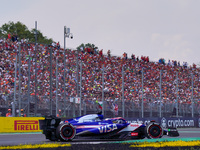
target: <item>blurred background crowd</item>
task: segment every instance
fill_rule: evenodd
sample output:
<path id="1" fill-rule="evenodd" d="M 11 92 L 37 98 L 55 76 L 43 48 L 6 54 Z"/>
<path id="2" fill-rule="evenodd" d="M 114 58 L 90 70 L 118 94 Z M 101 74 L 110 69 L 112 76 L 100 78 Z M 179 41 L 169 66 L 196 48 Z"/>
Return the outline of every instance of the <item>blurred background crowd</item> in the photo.
<path id="1" fill-rule="evenodd" d="M 21 92 L 22 98 L 26 101 L 28 93 L 32 96 L 32 101 L 34 104 L 35 90 L 35 75 L 37 80 L 37 91 L 36 95 L 37 99 L 37 105 L 38 109 L 48 109 L 50 100 L 50 48 L 53 52 L 52 65 L 52 98 L 54 106 L 56 102 L 56 90 L 58 93 L 59 104 L 58 109 L 63 110 L 64 94 L 64 86 L 66 87 L 66 98 L 68 102 L 71 97 L 80 97 L 80 90 L 81 92 L 81 98 L 83 102 L 87 107 L 92 108 L 97 102 L 102 103 L 102 89 L 104 93 L 104 98 L 110 108 L 115 104 L 120 107 L 122 100 L 122 86 L 124 86 L 124 99 L 126 104 L 126 108 L 132 109 L 132 107 L 140 109 L 142 99 L 145 105 L 162 103 L 162 104 L 175 104 L 176 102 L 180 104 L 188 104 L 189 108 L 193 100 L 197 114 L 200 108 L 199 91 L 200 93 L 200 69 L 195 64 L 189 65 L 185 62 L 180 63 L 179 61 L 173 60 L 166 60 L 162 58 L 156 62 L 154 62 L 147 56 L 136 57 L 134 54 L 127 56 L 126 52 L 120 56 L 113 56 L 111 51 L 107 50 L 104 55 L 103 50 L 87 48 L 76 50 L 66 49 L 66 59 L 64 60 L 64 49 L 60 47 L 59 42 L 48 45 L 30 43 L 25 39 L 23 39 L 19 42 L 15 36 L 8 35 L 8 39 L 0 38 L 0 107 L 11 107 L 13 100 L 14 93 L 15 73 L 16 55 L 19 54 L 19 44 L 21 44 L 21 73 L 19 74 L 19 66 L 18 66 L 16 78 L 16 90 L 19 95 L 19 76 L 21 77 Z M 28 67 L 29 57 L 31 61 L 30 71 L 31 73 L 30 80 L 30 94 L 28 91 Z M 58 84 L 58 88 L 56 89 L 56 58 L 58 62 L 57 64 L 58 74 L 57 78 Z M 124 79 L 122 79 L 122 67 L 124 70 Z M 77 90 L 77 83 L 79 87 L 81 82 L 81 89 Z M 64 70 L 66 71 L 66 77 L 64 80 Z M 66 62 L 66 68 L 64 68 L 64 61 Z M 79 69 L 77 73 L 77 65 Z M 35 72 L 37 68 L 37 75 Z M 102 83 L 104 80 L 104 87 Z"/>

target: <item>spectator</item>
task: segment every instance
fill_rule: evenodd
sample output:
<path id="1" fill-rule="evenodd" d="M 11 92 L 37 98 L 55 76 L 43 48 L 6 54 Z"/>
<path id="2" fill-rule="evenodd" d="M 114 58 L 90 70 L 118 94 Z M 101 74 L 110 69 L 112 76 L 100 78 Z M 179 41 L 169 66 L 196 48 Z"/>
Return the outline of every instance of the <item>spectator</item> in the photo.
<path id="1" fill-rule="evenodd" d="M 193 63 L 193 68 L 196 68 L 196 64 Z"/>
<path id="2" fill-rule="evenodd" d="M 149 62 L 149 57 L 147 55 L 146 59 L 146 62 Z"/>
<path id="3" fill-rule="evenodd" d="M 135 55 L 133 54 L 132 53 L 131 57 L 134 62 L 135 60 Z"/>
<path id="4" fill-rule="evenodd" d="M 187 68 L 187 62 L 183 62 L 184 69 L 185 68 Z"/>
<path id="5" fill-rule="evenodd" d="M 160 58 L 159 61 L 159 63 L 165 65 L 165 59 L 164 58 Z"/>
<path id="6" fill-rule="evenodd" d="M 61 117 L 61 109 L 59 109 L 57 116 L 57 117 Z"/>
<path id="7" fill-rule="evenodd" d="M 137 63 L 139 60 L 139 55 L 136 59 Z"/>
<path id="8" fill-rule="evenodd" d="M 127 53 L 124 52 L 123 55 L 123 57 L 126 61 L 127 59 Z"/>
<path id="9" fill-rule="evenodd" d="M 109 49 L 107 52 L 108 57 L 110 58 L 111 57 L 111 53 Z"/>
<path id="10" fill-rule="evenodd" d="M 18 41 L 18 37 L 17 34 L 13 34 L 12 37 L 12 42 L 14 42 Z"/>
<path id="11" fill-rule="evenodd" d="M 25 114 L 23 109 L 21 109 L 21 117 L 26 117 L 26 114 Z"/>
<path id="12" fill-rule="evenodd" d="M 180 61 L 178 61 L 178 65 L 180 68 Z"/>
<path id="13" fill-rule="evenodd" d="M 175 59 L 174 64 L 175 68 L 177 65 L 177 61 Z"/>
<path id="14" fill-rule="evenodd" d="M 173 102 L 176 97 L 176 71 L 179 70 L 178 75 L 179 81 L 179 93 L 180 99 L 184 99 L 185 102 L 189 102 L 191 95 L 191 81 L 190 76 L 191 72 L 195 74 L 194 79 L 194 83 L 196 87 L 194 91 L 194 98 L 198 98 L 199 89 L 199 68 L 195 67 L 189 68 L 186 63 L 182 66 L 177 65 L 176 70 L 173 66 L 174 64 L 169 59 L 167 66 L 163 61 L 164 58 L 161 58 L 161 63 L 155 62 L 149 62 L 149 58 L 144 56 L 139 61 L 139 57 L 136 58 L 137 61 L 126 59 L 126 55 L 121 58 L 116 56 L 103 57 L 103 50 L 100 50 L 99 55 L 91 55 L 88 53 L 79 53 L 78 58 L 81 59 L 82 64 L 82 92 L 83 98 L 87 105 L 95 105 L 94 97 L 100 100 L 102 96 L 102 73 L 101 69 L 103 63 L 105 68 L 104 76 L 105 100 L 111 100 L 117 98 L 121 100 L 122 72 L 122 66 L 124 66 L 124 87 L 125 91 L 124 96 L 126 102 L 132 101 L 133 96 L 137 100 L 138 106 L 140 102 L 142 78 L 142 67 L 144 72 L 144 95 L 148 98 L 155 98 L 159 97 L 159 72 L 161 68 L 163 70 L 162 79 L 162 96 L 165 97 L 167 102 Z M 66 57 L 66 77 L 64 80 L 64 66 L 63 62 L 64 54 L 64 49 L 56 47 L 52 47 L 53 53 L 52 65 L 53 83 L 53 99 L 55 99 L 56 87 L 56 64 L 56 57 L 58 60 L 58 92 L 60 95 L 59 100 L 63 101 L 64 90 L 63 85 L 66 80 L 66 92 L 67 98 L 72 97 L 77 95 L 76 86 L 77 83 L 76 78 L 77 73 L 76 64 L 76 52 L 72 50 L 67 50 Z M 0 90 L 2 101 L 9 95 L 13 95 L 14 91 L 15 71 L 15 58 L 19 45 L 15 42 L 9 41 L 5 39 L 0 39 L 0 50 L 2 50 L 0 57 Z M 37 93 L 38 101 L 38 105 L 45 108 L 48 106 L 50 93 L 50 61 L 49 63 L 50 54 L 47 46 L 40 44 L 37 47 L 37 51 L 36 55 L 37 59 L 37 73 L 38 89 Z M 21 47 L 21 82 L 22 94 L 25 95 L 28 93 L 28 56 L 31 55 L 31 65 L 30 69 L 33 73 L 31 74 L 30 89 L 31 96 L 35 97 L 35 56 L 35 44 L 24 42 Z M 7 50 L 11 48 L 11 52 Z M 18 74 L 17 76 L 17 82 L 18 80 Z M 17 89 L 18 87 L 18 81 L 17 83 Z M 132 60 L 133 56 L 131 56 Z"/>
<path id="15" fill-rule="evenodd" d="M 58 51 L 60 48 L 60 43 L 58 41 L 57 44 L 56 43 L 57 46 Z"/>
<path id="16" fill-rule="evenodd" d="M 102 57 L 103 55 L 103 50 L 100 50 L 99 52 L 99 56 Z"/>
<path id="17" fill-rule="evenodd" d="M 12 109 L 8 109 L 8 112 L 6 113 L 6 117 L 12 117 L 11 110 Z"/>
<path id="18" fill-rule="evenodd" d="M 56 42 L 53 42 L 52 45 L 54 48 L 57 46 Z"/>
<path id="19" fill-rule="evenodd" d="M 7 40 L 10 41 L 11 41 L 11 37 L 12 38 L 10 33 L 8 33 L 8 37 Z"/>

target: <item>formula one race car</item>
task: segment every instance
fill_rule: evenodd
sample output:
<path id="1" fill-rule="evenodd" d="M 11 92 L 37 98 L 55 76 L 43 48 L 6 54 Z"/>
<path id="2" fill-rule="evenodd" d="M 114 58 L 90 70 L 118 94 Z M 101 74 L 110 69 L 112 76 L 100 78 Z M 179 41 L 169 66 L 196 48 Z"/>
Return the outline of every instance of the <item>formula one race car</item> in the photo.
<path id="1" fill-rule="evenodd" d="M 99 114 L 89 114 L 91 115 L 86 115 L 79 117 L 63 121 L 59 118 L 51 116 L 47 117 L 45 117 L 45 120 L 39 120 L 40 125 L 40 129 L 43 130 L 43 134 L 45 134 L 46 138 L 52 141 L 70 141 L 74 139 L 86 138 L 95 139 L 119 139 L 123 140 L 132 139 L 141 139 L 145 138 L 145 137 L 154 139 L 156 138 L 160 138 L 164 135 L 173 136 L 179 136 L 178 130 L 174 128 L 172 129 L 164 130 L 160 124 L 155 122 L 156 121 L 152 121 L 146 126 L 142 123 L 127 123 L 127 121 L 121 117 L 103 119 L 103 115 Z"/>

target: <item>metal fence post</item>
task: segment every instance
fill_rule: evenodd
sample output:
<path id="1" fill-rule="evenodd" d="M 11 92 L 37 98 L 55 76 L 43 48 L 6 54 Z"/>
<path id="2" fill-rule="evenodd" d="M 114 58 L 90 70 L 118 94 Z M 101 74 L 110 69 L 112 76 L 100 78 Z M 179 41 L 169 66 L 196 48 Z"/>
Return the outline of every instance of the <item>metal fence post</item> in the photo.
<path id="1" fill-rule="evenodd" d="M 192 73 L 192 117 L 194 117 L 194 105 L 193 92 L 194 89 L 193 88 L 194 88 L 193 85 L 194 87 L 193 83 L 194 85 L 193 80 L 193 75 Z"/>
<path id="2" fill-rule="evenodd" d="M 82 86 L 82 61 L 80 64 L 80 116 L 82 115 L 82 111 L 81 113 L 82 107 L 82 88 L 81 90 Z"/>
<path id="3" fill-rule="evenodd" d="M 58 113 L 58 59 L 56 56 L 56 117 Z"/>
<path id="4" fill-rule="evenodd" d="M 52 115 L 52 110 L 53 112 L 52 107 L 52 47 L 50 47 L 50 115 Z"/>
<path id="5" fill-rule="evenodd" d="M 160 110 L 159 108 L 160 114 L 160 118 L 162 114 L 161 113 L 162 99 L 161 90 L 162 92 L 162 70 L 160 70 Z"/>
<path id="6" fill-rule="evenodd" d="M 16 57 L 15 68 L 15 75 L 14 88 L 14 102 L 13 107 L 12 116 L 15 117 L 16 116 L 16 112 L 15 114 L 16 110 L 14 109 L 16 109 L 15 105 L 16 107 L 16 84 L 17 70 L 17 65 L 18 67 L 17 63 L 17 60 L 18 56 L 17 58 L 18 53 L 16 53 Z"/>
<path id="7" fill-rule="evenodd" d="M 144 76 L 143 67 L 142 69 L 142 118 L 144 118 L 144 99 L 143 88 L 144 80 Z"/>
<path id="8" fill-rule="evenodd" d="M 102 114 L 104 115 L 105 108 L 103 107 L 105 107 L 104 104 L 104 65 L 103 63 L 102 70 Z"/>
<path id="9" fill-rule="evenodd" d="M 36 117 L 37 111 L 37 21 L 35 21 L 35 105 L 34 114 Z"/>
<path id="10" fill-rule="evenodd" d="M 73 96 L 73 103 L 72 108 L 73 110 L 72 109 L 73 115 L 73 119 L 75 116 L 75 98 Z"/>
<path id="11" fill-rule="evenodd" d="M 66 41 L 66 38 L 65 40 L 66 36 L 66 26 L 64 26 L 64 78 L 63 76 L 64 80 L 64 106 L 63 104 L 64 108 L 64 118 L 66 115 L 66 51 L 65 47 L 66 43 L 65 45 Z"/>
<path id="12" fill-rule="evenodd" d="M 122 66 L 122 115 L 123 119 L 125 117 L 124 110 L 125 112 L 124 99 L 124 66 Z"/>
<path id="13" fill-rule="evenodd" d="M 177 93 L 176 100 L 176 117 L 178 117 L 178 72 L 176 72 L 176 95 Z"/>
<path id="14" fill-rule="evenodd" d="M 19 104 L 19 117 L 21 117 L 21 43 L 19 43 L 19 98 L 18 96 L 19 102 L 18 100 Z"/>
<path id="15" fill-rule="evenodd" d="M 31 77 L 30 73 L 31 59 L 30 61 L 31 56 L 30 58 L 30 52 L 29 50 L 29 55 L 28 68 L 28 111 L 27 115 L 29 118 L 30 114 L 30 75 Z"/>
<path id="16" fill-rule="evenodd" d="M 76 52 L 77 57 L 76 55 L 76 92 L 77 90 L 76 97 L 80 96 L 79 95 L 79 91 L 78 93 L 79 89 L 79 67 L 78 62 L 79 64 L 78 59 L 78 49 Z"/>

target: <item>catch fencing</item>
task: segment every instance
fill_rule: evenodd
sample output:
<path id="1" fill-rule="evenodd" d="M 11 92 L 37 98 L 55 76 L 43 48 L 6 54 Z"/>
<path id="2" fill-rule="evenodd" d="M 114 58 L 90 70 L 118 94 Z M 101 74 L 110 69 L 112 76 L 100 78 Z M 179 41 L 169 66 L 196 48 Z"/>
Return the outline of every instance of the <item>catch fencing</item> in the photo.
<path id="1" fill-rule="evenodd" d="M 7 109 L 11 107 L 13 116 L 20 116 L 20 110 L 23 109 L 28 116 L 36 116 L 55 115 L 61 117 L 74 117 L 86 114 L 102 112 L 107 117 L 114 117 L 121 116 L 125 118 L 136 117 L 144 118 L 147 117 L 198 117 L 200 114 L 200 98 L 199 94 L 200 88 L 200 73 L 199 68 L 161 64 L 154 62 L 146 62 L 139 60 L 128 59 L 117 57 L 100 56 L 97 54 L 90 54 L 83 52 L 72 50 L 58 49 L 51 46 L 37 45 L 23 43 L 18 48 L 18 52 L 8 51 L 5 50 L 5 55 L 13 55 L 15 59 L 14 64 L 9 64 L 13 66 L 11 75 L 14 80 L 10 87 L 10 91 L 4 90 L 6 84 L 2 84 L 0 96 L 0 110 L 2 116 L 5 116 Z M 9 73 L 5 71 L 0 74 L 3 76 Z M 66 54 L 66 59 L 64 64 L 63 55 Z M 5 68 L 9 71 L 9 65 L 6 65 Z M 7 63 L 13 63 L 8 61 Z"/>

